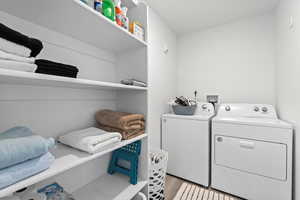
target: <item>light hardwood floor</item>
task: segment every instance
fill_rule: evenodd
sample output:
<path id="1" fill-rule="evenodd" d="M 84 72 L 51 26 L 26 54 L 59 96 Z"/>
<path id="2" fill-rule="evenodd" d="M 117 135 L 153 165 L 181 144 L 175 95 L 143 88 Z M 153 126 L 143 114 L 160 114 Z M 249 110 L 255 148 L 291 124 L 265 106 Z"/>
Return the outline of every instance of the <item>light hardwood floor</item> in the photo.
<path id="1" fill-rule="evenodd" d="M 184 200 L 189 199 L 194 200 L 192 199 L 209 200 L 241 200 L 237 198 L 224 193 L 208 188 L 204 188 L 202 187 L 181 179 L 169 175 L 168 174 L 166 178 L 165 195 L 165 200 Z M 175 196 L 177 195 L 175 194 L 180 193 L 180 195 Z M 194 196 L 198 196 L 195 199 Z"/>

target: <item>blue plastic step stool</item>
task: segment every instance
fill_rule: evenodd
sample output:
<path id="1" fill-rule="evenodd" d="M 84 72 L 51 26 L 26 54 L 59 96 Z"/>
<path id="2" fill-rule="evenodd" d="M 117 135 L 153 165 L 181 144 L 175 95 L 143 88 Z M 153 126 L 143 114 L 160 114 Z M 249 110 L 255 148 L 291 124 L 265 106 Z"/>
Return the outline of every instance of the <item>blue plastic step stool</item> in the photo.
<path id="1" fill-rule="evenodd" d="M 139 156 L 141 152 L 141 141 L 138 141 L 131 144 L 125 146 L 119 149 L 114 151 L 111 158 L 108 169 L 108 173 L 110 174 L 114 174 L 116 172 L 124 174 L 130 177 L 130 183 L 134 185 L 137 184 L 138 174 L 138 170 Z M 127 161 L 131 164 L 130 165 L 129 169 L 119 165 L 119 161 L 123 160 Z"/>

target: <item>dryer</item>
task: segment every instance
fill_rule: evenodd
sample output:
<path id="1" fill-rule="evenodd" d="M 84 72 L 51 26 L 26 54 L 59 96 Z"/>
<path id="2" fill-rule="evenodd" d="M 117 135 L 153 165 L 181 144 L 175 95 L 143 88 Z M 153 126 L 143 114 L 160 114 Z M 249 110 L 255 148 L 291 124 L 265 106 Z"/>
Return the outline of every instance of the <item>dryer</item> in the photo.
<path id="1" fill-rule="evenodd" d="M 162 149 L 166 150 L 169 156 L 168 163 L 167 173 L 171 174 L 204 186 L 209 186 L 210 182 L 210 127 L 211 119 L 214 115 L 214 108 L 212 104 L 206 103 L 198 103 L 197 112 L 192 116 L 184 116 L 172 114 L 166 114 L 162 116 Z"/>
<path id="2" fill-rule="evenodd" d="M 292 180 L 293 130 L 291 125 L 278 119 L 276 112 L 273 106 L 269 105 L 237 104 L 224 104 L 219 107 L 217 116 L 212 121 L 212 170 L 211 174 L 212 182 L 211 186 L 216 189 L 250 200 L 292 200 Z"/>

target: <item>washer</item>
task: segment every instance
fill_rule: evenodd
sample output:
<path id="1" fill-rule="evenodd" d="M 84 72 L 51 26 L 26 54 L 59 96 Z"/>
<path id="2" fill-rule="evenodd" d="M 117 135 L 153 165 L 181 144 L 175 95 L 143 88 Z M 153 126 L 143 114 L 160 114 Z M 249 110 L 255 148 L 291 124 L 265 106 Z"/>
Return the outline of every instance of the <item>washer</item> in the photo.
<path id="1" fill-rule="evenodd" d="M 291 125 L 278 119 L 274 106 L 268 105 L 238 104 L 222 104 L 219 109 L 217 115 L 212 121 L 212 187 L 219 190 L 250 200 L 292 200 L 292 173 L 293 137 L 293 130 Z"/>
<path id="2" fill-rule="evenodd" d="M 212 104 L 206 103 L 198 103 L 198 108 L 195 115 L 191 116 L 184 116 L 172 114 L 166 114 L 162 116 L 162 148 L 168 152 L 169 156 L 167 172 L 172 175 L 177 176 L 182 178 L 204 186 L 209 186 L 210 182 L 210 127 L 211 119 L 214 115 L 214 108 Z"/>

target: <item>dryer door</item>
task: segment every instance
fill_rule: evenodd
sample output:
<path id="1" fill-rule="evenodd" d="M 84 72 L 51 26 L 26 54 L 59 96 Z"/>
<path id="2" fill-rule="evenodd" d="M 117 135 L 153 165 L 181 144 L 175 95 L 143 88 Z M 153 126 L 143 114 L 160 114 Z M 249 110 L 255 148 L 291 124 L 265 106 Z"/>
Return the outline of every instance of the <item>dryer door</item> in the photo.
<path id="1" fill-rule="evenodd" d="M 215 135 L 214 142 L 215 140 L 215 159 L 214 161 L 216 165 L 218 165 L 245 172 L 284 181 L 287 177 L 287 146 L 284 144 L 261 141 L 257 140 L 253 140 L 241 138 L 231 137 L 219 135 Z"/>

